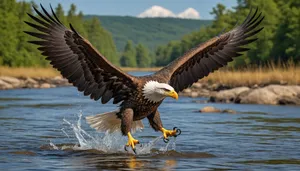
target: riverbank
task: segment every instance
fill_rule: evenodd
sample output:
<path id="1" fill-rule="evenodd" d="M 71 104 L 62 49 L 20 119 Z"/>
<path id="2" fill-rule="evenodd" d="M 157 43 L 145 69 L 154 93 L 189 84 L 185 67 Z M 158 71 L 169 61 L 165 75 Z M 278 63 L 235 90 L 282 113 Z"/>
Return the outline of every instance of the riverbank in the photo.
<path id="1" fill-rule="evenodd" d="M 225 85 L 229 87 L 236 87 L 245 86 L 249 87 L 256 86 L 264 86 L 272 84 L 295 85 L 300 85 L 300 67 L 291 62 L 286 64 L 277 64 L 271 63 L 263 67 L 257 66 L 248 66 L 244 68 L 240 69 L 230 69 L 222 68 L 219 70 L 209 74 L 209 76 L 204 78 L 200 80 L 200 83 L 219 84 Z M 32 78 L 36 79 L 43 78 L 53 78 L 57 76 L 61 76 L 59 72 L 52 68 L 44 68 L 38 67 L 24 68 L 26 67 L 14 68 L 0 66 L 0 76 L 6 76 L 20 78 Z M 153 72 L 158 71 L 162 67 L 148 68 L 140 68 L 122 67 L 121 69 L 126 72 L 132 72 L 130 71 L 139 72 Z"/>
<path id="2" fill-rule="evenodd" d="M 189 88 L 185 90 L 178 95 L 196 98 L 194 97 L 206 97 L 209 99 L 206 101 L 199 101 L 199 103 L 205 103 L 209 102 L 224 103 L 249 104 L 259 104 L 280 105 L 300 105 L 300 85 L 287 85 L 273 84 L 260 86 L 256 85 L 251 87 L 244 86 L 240 87 L 231 87 L 226 85 L 218 84 L 212 84 L 202 83 L 198 82 Z"/>
<path id="3" fill-rule="evenodd" d="M 223 84 L 215 83 L 203 82 L 202 80 L 193 84 L 191 87 L 186 89 L 179 93 L 180 96 L 191 97 L 206 97 L 210 100 L 206 101 L 202 101 L 201 103 L 211 102 L 224 103 L 231 103 L 254 104 L 261 104 L 284 105 L 290 104 L 293 105 L 300 105 L 300 85 L 287 85 L 286 83 L 276 84 L 263 84 L 259 85 L 247 86 L 236 87 Z M 60 76 L 57 76 L 53 78 L 28 78 L 22 77 L 18 78 L 5 76 L 0 76 L 0 90 L 14 89 L 27 88 L 52 88 L 66 86 L 71 86 L 71 84 L 65 79 Z"/>
<path id="4" fill-rule="evenodd" d="M 27 88 L 52 88 L 66 86 L 71 86 L 67 79 L 65 79 L 60 76 L 56 76 L 52 78 L 45 77 L 43 78 L 38 78 L 32 77 L 34 78 L 26 77 L 19 77 L 19 78 L 7 76 L 0 76 L 0 90 L 14 89 Z"/>
<path id="5" fill-rule="evenodd" d="M 240 103 L 267 104 L 278 105 L 289 104 L 300 105 L 300 67 L 296 67 L 293 63 L 288 65 L 280 66 L 271 65 L 267 67 L 246 68 L 241 70 L 231 70 L 225 69 L 217 71 L 202 79 L 195 83 L 189 88 L 180 93 L 180 96 L 195 97 L 206 97 L 210 100 L 207 102 L 232 103 Z M 52 68 L 16 68 L 0 67 L 0 90 L 23 88 L 51 88 L 65 86 L 72 86 L 66 79 L 62 78 L 59 72 Z M 122 68 L 125 72 L 134 71 L 156 71 L 161 68 Z"/>

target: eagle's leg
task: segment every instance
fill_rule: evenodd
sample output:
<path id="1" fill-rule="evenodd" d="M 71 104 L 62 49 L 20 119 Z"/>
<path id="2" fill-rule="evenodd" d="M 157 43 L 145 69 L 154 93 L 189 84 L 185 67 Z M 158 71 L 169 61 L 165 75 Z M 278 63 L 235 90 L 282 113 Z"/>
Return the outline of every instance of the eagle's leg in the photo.
<path id="1" fill-rule="evenodd" d="M 126 146 L 130 146 L 133 150 L 135 153 L 135 145 L 140 143 L 139 142 L 139 141 L 133 138 L 130 132 L 131 130 L 131 128 L 133 120 L 133 116 L 134 114 L 132 109 L 128 108 L 126 109 L 122 112 L 121 125 L 121 130 L 123 135 L 127 135 L 128 137 L 128 141 L 126 145 Z"/>
<path id="2" fill-rule="evenodd" d="M 164 128 L 163 127 L 159 112 L 157 111 L 147 116 L 148 119 L 152 128 L 156 131 L 161 131 L 163 134 L 165 143 L 166 142 L 168 142 L 168 137 L 173 136 L 175 137 L 181 133 L 180 129 L 177 129 L 176 127 L 172 130 L 168 130 Z"/>

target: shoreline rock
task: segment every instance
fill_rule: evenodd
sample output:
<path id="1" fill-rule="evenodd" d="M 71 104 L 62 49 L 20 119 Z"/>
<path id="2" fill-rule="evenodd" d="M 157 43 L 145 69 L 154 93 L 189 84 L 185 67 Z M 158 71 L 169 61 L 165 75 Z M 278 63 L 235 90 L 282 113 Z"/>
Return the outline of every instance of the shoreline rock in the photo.
<path id="1" fill-rule="evenodd" d="M 237 95 L 234 102 L 236 103 L 247 104 L 262 104 L 281 105 L 288 105 L 286 104 L 295 105 L 300 105 L 300 86 L 296 86 L 284 85 L 286 86 L 280 85 L 271 85 L 261 88 L 253 89 L 243 92 Z"/>
<path id="2" fill-rule="evenodd" d="M 255 85 L 251 87 L 233 87 L 225 85 L 219 84 L 213 84 L 196 82 L 191 87 L 186 89 L 179 93 L 180 96 L 193 97 L 191 98 L 200 97 L 204 97 L 210 99 L 206 102 L 228 103 L 247 104 L 259 104 L 282 105 L 300 105 L 300 86 L 298 85 L 275 84 L 271 85 Z M 67 79 L 65 79 L 59 76 L 52 78 L 28 78 L 22 77 L 18 78 L 5 76 L 0 76 L 0 90 L 14 89 L 25 88 L 50 88 L 66 86 L 71 86 Z"/>
<path id="3" fill-rule="evenodd" d="M 224 85 L 218 84 L 196 83 L 196 85 L 184 90 L 183 92 L 179 93 L 180 96 L 193 97 L 205 97 L 209 99 L 207 102 L 220 103 L 225 103 L 248 104 L 257 104 L 278 105 L 300 105 L 300 86 L 298 85 L 275 84 L 257 85 L 250 87 L 242 86 L 244 87 L 232 87 Z"/>
<path id="4" fill-rule="evenodd" d="M 68 80 L 63 78 L 59 76 L 52 78 L 26 78 L 22 77 L 18 78 L 5 76 L 0 76 L 0 90 L 16 89 L 25 88 L 52 88 L 57 87 L 68 86 L 72 85 L 68 82 Z"/>
<path id="5" fill-rule="evenodd" d="M 209 101 L 212 102 L 221 102 L 230 103 L 235 101 L 236 97 L 242 93 L 250 90 L 250 88 L 248 87 L 239 87 L 235 88 L 227 90 L 223 90 L 218 92 L 214 92 L 212 96 L 211 94 Z"/>

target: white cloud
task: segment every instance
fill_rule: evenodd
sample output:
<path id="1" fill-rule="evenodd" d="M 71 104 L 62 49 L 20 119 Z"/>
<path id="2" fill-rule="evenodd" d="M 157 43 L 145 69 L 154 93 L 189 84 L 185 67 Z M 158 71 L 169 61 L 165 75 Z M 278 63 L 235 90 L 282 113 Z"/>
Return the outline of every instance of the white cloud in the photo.
<path id="1" fill-rule="evenodd" d="M 160 6 L 152 6 L 152 7 L 146 10 L 137 16 L 138 17 L 142 18 L 149 17 L 149 18 L 160 17 L 166 18 L 168 17 L 177 18 L 194 19 L 200 19 L 200 15 L 199 14 L 195 9 L 191 8 L 189 8 L 182 12 L 177 15 L 175 14 L 171 11 L 167 9 Z"/>
<path id="2" fill-rule="evenodd" d="M 150 17 L 176 17 L 176 15 L 171 11 L 160 6 L 152 6 L 152 7 L 146 10 L 140 14 L 137 16 L 141 18 Z"/>
<path id="3" fill-rule="evenodd" d="M 200 15 L 199 14 L 197 10 L 196 12 L 196 10 L 192 8 L 190 8 L 186 9 L 186 10 L 182 12 L 177 15 L 178 17 L 178 18 L 193 19 L 200 19 Z"/>

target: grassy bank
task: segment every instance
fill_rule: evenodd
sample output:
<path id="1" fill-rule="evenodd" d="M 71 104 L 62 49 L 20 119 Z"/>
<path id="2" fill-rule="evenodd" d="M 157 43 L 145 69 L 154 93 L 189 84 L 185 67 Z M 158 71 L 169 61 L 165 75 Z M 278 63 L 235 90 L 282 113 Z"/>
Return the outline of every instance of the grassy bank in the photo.
<path id="1" fill-rule="evenodd" d="M 19 77 L 27 77 L 36 78 L 41 77 L 48 78 L 53 77 L 61 75 L 60 74 L 59 72 L 52 68 L 42 68 L 36 67 L 26 68 L 22 67 L 16 68 L 12 68 L 8 67 L 0 66 L 0 76 L 4 76 Z"/>
<path id="2" fill-rule="evenodd" d="M 41 68 L 37 67 L 25 68 L 26 67 L 12 68 L 8 67 L 0 66 L 0 76 L 22 77 L 29 77 L 36 78 L 41 77 L 48 78 L 53 77 L 61 75 L 60 74 L 57 70 L 49 67 L 50 68 Z M 161 68 L 136 68 L 124 67 L 121 69 L 127 72 L 134 71 L 157 71 Z"/>
<path id="3" fill-rule="evenodd" d="M 227 85 L 236 87 L 237 86 L 252 86 L 256 84 L 260 85 L 263 84 L 268 84 L 272 83 L 276 84 L 281 83 L 293 85 L 300 85 L 300 67 L 296 66 L 292 63 L 285 65 L 275 65 L 273 63 L 263 67 L 250 67 L 238 70 L 234 70 L 224 69 L 217 71 L 211 74 L 207 77 L 199 81 L 202 82 L 219 83 Z M 40 77 L 51 77 L 60 76 L 59 72 L 52 68 L 16 68 L 0 67 L 0 76 L 25 77 L 31 77 L 35 78 Z M 122 68 L 125 72 L 134 71 L 156 71 L 161 68 Z"/>
<path id="4" fill-rule="evenodd" d="M 283 84 L 296 85 L 300 85 L 300 66 L 297 66 L 292 63 L 282 65 L 271 63 L 263 67 L 249 67 L 237 70 L 231 70 L 225 69 L 215 72 L 211 74 L 207 77 L 199 81 L 204 82 L 219 83 L 235 87 L 240 86 L 248 86 L 270 84 Z"/>

